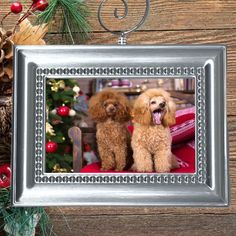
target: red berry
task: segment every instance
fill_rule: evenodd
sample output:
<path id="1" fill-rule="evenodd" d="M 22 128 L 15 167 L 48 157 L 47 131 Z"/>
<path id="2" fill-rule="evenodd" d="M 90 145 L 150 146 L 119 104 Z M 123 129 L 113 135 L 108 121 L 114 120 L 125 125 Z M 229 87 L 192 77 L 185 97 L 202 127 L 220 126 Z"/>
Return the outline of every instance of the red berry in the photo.
<path id="1" fill-rule="evenodd" d="M 49 153 L 55 153 L 57 150 L 58 146 L 56 142 L 50 141 L 46 143 L 46 152 Z"/>
<path id="2" fill-rule="evenodd" d="M 65 117 L 69 115 L 70 108 L 66 106 L 61 106 L 57 108 L 57 113 L 60 117 L 61 116 Z"/>
<path id="3" fill-rule="evenodd" d="M 34 6 L 36 10 L 43 11 L 48 7 L 48 2 L 45 0 L 39 0 L 35 2 L 35 6 Z"/>
<path id="4" fill-rule="evenodd" d="M 0 188 L 6 188 L 10 186 L 11 174 L 11 169 L 9 164 L 3 164 L 5 165 L 1 165 L 0 168 Z"/>
<path id="5" fill-rule="evenodd" d="M 12 13 L 17 14 L 21 12 L 22 12 L 23 8 L 22 4 L 19 2 L 14 2 L 13 4 L 12 2 L 10 9 Z"/>

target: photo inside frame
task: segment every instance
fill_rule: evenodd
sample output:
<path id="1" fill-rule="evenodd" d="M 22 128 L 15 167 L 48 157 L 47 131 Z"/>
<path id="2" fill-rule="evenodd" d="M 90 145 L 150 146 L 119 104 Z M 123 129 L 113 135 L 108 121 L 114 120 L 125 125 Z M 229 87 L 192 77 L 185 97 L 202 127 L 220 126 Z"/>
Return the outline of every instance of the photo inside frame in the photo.
<path id="1" fill-rule="evenodd" d="M 94 78 L 60 79 L 53 79 L 49 78 L 46 83 L 46 113 L 45 170 L 49 173 L 55 172 L 66 173 L 74 172 L 83 173 L 138 173 L 142 172 L 149 173 L 163 173 L 157 168 L 163 164 L 162 159 L 162 153 L 166 153 L 166 147 L 171 146 L 168 158 L 170 170 L 163 172 L 174 173 L 195 173 L 195 78 L 114 78 L 98 79 Z M 113 153 L 113 148 L 117 145 L 119 150 L 118 153 L 126 151 L 126 165 L 121 165 L 118 169 L 118 165 L 104 165 L 107 169 L 103 168 L 104 158 L 100 155 L 102 151 L 101 144 L 97 141 L 96 134 L 105 121 L 106 122 L 105 118 L 100 121 L 94 120 L 89 111 L 89 103 L 91 98 L 107 89 L 122 93 L 126 98 L 129 104 L 130 119 L 123 121 L 116 121 L 124 124 L 130 138 L 127 139 L 131 147 L 131 151 L 127 151 L 128 148 L 118 141 L 114 143 L 109 135 L 113 135 L 116 131 L 119 137 L 119 131 L 115 128 L 106 129 L 107 133 L 103 135 L 109 150 Z M 134 111 L 135 107 L 139 98 L 146 97 L 144 95 L 149 89 L 159 89 L 158 95 L 149 95 L 149 100 L 146 104 L 146 109 L 150 113 L 151 119 L 150 124 L 145 124 L 148 133 L 147 139 L 151 137 L 152 143 L 145 139 L 145 134 L 139 133 Z M 150 162 L 146 164 L 146 159 L 145 155 L 140 155 L 139 165 L 143 162 L 142 166 L 151 165 L 152 169 L 148 168 L 143 170 L 135 166 L 136 161 L 133 161 L 134 153 L 139 153 L 139 150 L 132 150 L 141 146 L 135 145 L 135 136 L 142 136 L 143 144 L 149 153 L 150 158 Z M 174 114 L 175 122 L 169 125 L 165 123 L 164 119 L 171 110 L 165 96 L 168 93 L 176 107 Z M 116 110 L 121 109 L 119 104 L 108 104 L 107 106 L 111 106 Z M 109 156 L 113 162 L 119 162 L 119 158 Z M 103 108 L 106 109 L 104 101 L 101 101 Z M 140 101 L 140 114 L 142 105 Z M 112 120 L 113 114 L 108 118 Z M 154 153 L 158 148 L 158 154 Z M 166 135 L 169 131 L 170 136 Z M 154 162 L 157 157 L 157 163 Z"/>

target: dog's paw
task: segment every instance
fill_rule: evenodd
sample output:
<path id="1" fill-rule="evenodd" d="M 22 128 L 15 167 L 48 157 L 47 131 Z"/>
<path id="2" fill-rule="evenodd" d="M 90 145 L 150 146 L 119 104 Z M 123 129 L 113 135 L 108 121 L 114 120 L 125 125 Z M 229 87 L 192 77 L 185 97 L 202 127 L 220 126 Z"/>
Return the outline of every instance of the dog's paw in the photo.
<path id="1" fill-rule="evenodd" d="M 100 170 L 103 171 L 108 171 L 112 169 L 110 168 L 109 168 L 101 167 Z"/>
<path id="2" fill-rule="evenodd" d="M 161 173 L 169 173 L 171 169 L 169 168 L 162 168 L 164 169 L 160 168 L 156 170 L 158 171 L 156 172 Z"/>
<path id="3" fill-rule="evenodd" d="M 117 167 L 116 165 L 115 171 L 123 171 L 125 167 L 125 165 L 118 165 Z"/>
<path id="4" fill-rule="evenodd" d="M 171 168 L 171 165 L 168 163 L 164 164 L 159 164 L 156 168 L 156 172 L 161 173 L 165 173 L 170 172 Z"/>
<path id="5" fill-rule="evenodd" d="M 130 171 L 135 172 L 137 171 L 137 168 L 135 163 L 134 162 L 130 168 Z"/>
<path id="6" fill-rule="evenodd" d="M 111 162 L 108 161 L 107 162 L 103 162 L 102 161 L 101 166 L 100 170 L 102 171 L 106 171 L 113 170 L 115 169 L 115 163 L 110 161 Z"/>
<path id="7" fill-rule="evenodd" d="M 102 165 L 100 169 L 102 171 L 107 171 L 115 169 L 114 168 L 114 167 L 107 165 Z"/>
<path id="8" fill-rule="evenodd" d="M 147 168 L 143 167 L 136 167 L 135 171 L 137 172 L 148 173 L 153 172 L 153 169 L 151 168 L 145 167 Z"/>

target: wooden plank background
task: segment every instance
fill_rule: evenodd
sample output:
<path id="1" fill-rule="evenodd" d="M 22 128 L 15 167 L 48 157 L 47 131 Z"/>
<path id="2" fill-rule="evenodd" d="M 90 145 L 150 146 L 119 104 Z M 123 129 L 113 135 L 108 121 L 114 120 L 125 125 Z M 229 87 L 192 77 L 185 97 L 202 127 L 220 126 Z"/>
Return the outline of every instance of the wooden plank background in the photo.
<path id="1" fill-rule="evenodd" d="M 227 68 L 227 96 L 230 164 L 231 188 L 231 198 L 232 200 L 230 208 L 190 208 L 130 207 L 75 207 L 47 208 L 48 212 L 54 224 L 54 231 L 59 235 L 66 236 L 77 235 L 109 236 L 124 235 L 146 235 L 150 236 L 155 235 L 176 235 L 180 236 L 185 235 L 212 235 L 216 236 L 229 235 L 236 235 L 236 123 L 236 0 L 151 0 L 151 6 L 150 15 L 144 26 L 137 32 L 132 34 L 128 39 L 129 44 L 223 44 L 227 46 L 228 53 L 227 58 L 228 63 Z M 144 11 L 144 1 L 129 0 L 130 17 L 121 22 L 117 22 L 113 17 L 113 11 L 116 6 L 122 14 L 122 8 L 119 0 L 109 1 L 103 13 L 105 22 L 114 29 L 120 29 L 120 25 L 133 25 L 137 22 Z M 92 26 L 93 32 L 87 44 L 112 44 L 116 43 L 117 39 L 104 31 L 99 25 L 97 19 L 97 11 L 100 0 L 87 0 L 91 12 L 90 21 Z M 55 24 L 51 31 L 46 37 L 48 44 L 56 44 L 59 42 L 66 44 L 71 42 L 61 41 L 60 33 L 56 31 L 57 25 Z M 0 14 L 2 15 L 8 11 L 9 3 L 0 3 Z M 12 27 L 17 17 L 12 15 L 5 23 L 5 27 Z M 31 3 L 31 0 L 25 2 Z"/>

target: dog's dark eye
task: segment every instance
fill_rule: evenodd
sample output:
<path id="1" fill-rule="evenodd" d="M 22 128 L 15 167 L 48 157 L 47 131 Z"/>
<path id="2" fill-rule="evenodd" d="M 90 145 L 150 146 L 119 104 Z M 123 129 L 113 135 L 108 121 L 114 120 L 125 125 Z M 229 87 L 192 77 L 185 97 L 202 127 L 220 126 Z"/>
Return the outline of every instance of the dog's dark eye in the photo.
<path id="1" fill-rule="evenodd" d="M 151 101 L 152 106 L 154 104 L 156 104 L 156 101 Z"/>
<path id="2" fill-rule="evenodd" d="M 118 105 L 118 103 L 114 103 L 114 106 L 117 107 Z"/>

